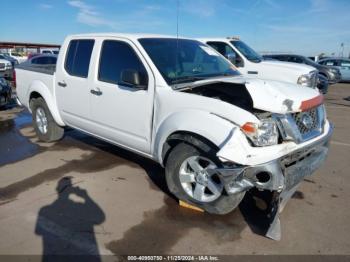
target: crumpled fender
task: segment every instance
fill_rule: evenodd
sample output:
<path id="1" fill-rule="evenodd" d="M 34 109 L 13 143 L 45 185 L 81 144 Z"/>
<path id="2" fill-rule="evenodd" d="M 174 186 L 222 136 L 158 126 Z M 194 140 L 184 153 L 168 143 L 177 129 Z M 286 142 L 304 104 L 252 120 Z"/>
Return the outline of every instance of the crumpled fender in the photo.
<path id="1" fill-rule="evenodd" d="M 233 162 L 244 165 L 257 165 L 261 164 L 266 163 L 279 158 L 287 154 L 312 144 L 316 141 L 321 140 L 326 137 L 330 129 L 330 124 L 327 120 L 324 127 L 324 133 L 316 138 L 309 140 L 300 144 L 297 144 L 291 141 L 276 145 L 271 146 L 259 147 L 254 147 L 250 145 L 246 137 L 239 128 L 233 128 L 231 135 L 227 140 L 227 141 L 221 148 L 217 155 L 221 161 L 226 162 Z"/>
<path id="2" fill-rule="evenodd" d="M 36 92 L 40 94 L 42 96 L 46 103 L 56 123 L 61 126 L 65 126 L 65 124 L 62 119 L 59 113 L 57 105 L 55 100 L 49 90 L 47 86 L 42 82 L 38 80 L 34 80 L 28 89 L 27 96 L 28 105 L 28 109 L 30 110 L 29 103 L 30 96 L 32 92 Z"/>
<path id="3" fill-rule="evenodd" d="M 154 140 L 154 145 L 153 152 L 156 153 L 156 158 L 158 159 L 159 163 L 163 164 L 162 154 L 163 146 L 169 136 L 174 133 L 183 131 L 193 133 L 201 136 L 207 139 L 216 145 L 220 148 L 227 142 L 227 138 L 230 137 L 232 130 L 235 126 L 234 124 L 226 120 L 208 112 L 199 110 L 190 110 L 190 109 L 173 113 L 163 120 L 156 129 L 156 134 Z"/>

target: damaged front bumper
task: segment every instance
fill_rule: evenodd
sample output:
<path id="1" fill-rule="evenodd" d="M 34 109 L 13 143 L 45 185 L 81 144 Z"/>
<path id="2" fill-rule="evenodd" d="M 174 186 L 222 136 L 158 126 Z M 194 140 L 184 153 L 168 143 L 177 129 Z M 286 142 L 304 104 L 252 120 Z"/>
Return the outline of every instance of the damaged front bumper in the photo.
<path id="1" fill-rule="evenodd" d="M 270 204 L 270 212 L 269 216 L 271 219 L 270 227 L 267 231 L 266 236 L 277 240 L 281 238 L 280 225 L 278 215 L 283 209 L 286 203 L 296 190 L 297 187 L 304 178 L 310 175 L 319 168 L 326 158 L 328 151 L 329 143 L 333 130 L 333 125 L 329 126 L 328 133 L 321 138 L 306 146 L 270 162 L 252 166 L 243 166 L 232 168 L 221 168 L 217 170 L 225 186 L 227 194 L 234 194 L 245 191 L 255 187 L 259 190 L 269 190 L 275 192 L 274 197 Z"/>

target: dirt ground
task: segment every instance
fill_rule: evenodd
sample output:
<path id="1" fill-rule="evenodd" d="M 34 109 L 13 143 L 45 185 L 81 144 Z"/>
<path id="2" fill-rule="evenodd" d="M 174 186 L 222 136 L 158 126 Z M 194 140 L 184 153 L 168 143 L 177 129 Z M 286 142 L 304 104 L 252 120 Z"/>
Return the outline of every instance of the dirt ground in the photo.
<path id="1" fill-rule="evenodd" d="M 350 96 L 350 84 L 339 84 L 330 87 L 326 100 L 328 117 L 335 125 L 335 131 L 331 145 L 329 157 L 323 167 L 312 176 L 305 179 L 281 215 L 282 231 L 282 241 L 274 241 L 255 233 L 254 225 L 244 216 L 244 206 L 225 216 L 215 216 L 179 207 L 174 199 L 170 197 L 164 184 L 164 170 L 151 161 L 76 131 L 68 130 L 63 140 L 52 144 L 38 143 L 32 127 L 30 114 L 20 108 L 10 107 L 0 110 L 0 254 L 115 254 L 119 255 L 146 254 L 215 254 L 219 255 L 246 254 L 350 254 L 350 205 L 350 102 L 345 99 Z"/>

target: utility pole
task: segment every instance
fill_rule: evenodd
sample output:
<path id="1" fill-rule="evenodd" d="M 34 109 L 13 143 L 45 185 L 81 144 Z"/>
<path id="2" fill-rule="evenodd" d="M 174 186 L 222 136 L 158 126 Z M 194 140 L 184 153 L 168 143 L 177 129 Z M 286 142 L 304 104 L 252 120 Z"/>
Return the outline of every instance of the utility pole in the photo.
<path id="1" fill-rule="evenodd" d="M 344 53 L 343 55 L 344 51 L 344 43 L 341 43 L 340 48 L 340 50 L 339 57 L 343 57 Z"/>

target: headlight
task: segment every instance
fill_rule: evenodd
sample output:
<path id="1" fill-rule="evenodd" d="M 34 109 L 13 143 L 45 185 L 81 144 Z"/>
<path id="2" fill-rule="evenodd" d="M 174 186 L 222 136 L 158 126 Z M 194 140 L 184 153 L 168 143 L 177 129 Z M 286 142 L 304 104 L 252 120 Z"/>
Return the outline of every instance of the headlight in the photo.
<path id="1" fill-rule="evenodd" d="M 331 67 L 330 72 L 334 74 L 339 74 L 338 70 L 334 68 L 332 68 Z"/>
<path id="2" fill-rule="evenodd" d="M 271 119 L 263 119 L 259 124 L 255 123 L 248 122 L 241 127 L 242 130 L 246 135 L 253 143 L 256 146 L 265 146 L 276 145 L 278 142 L 278 132 L 276 122 Z"/>
<path id="3" fill-rule="evenodd" d="M 309 87 L 315 88 L 316 86 L 316 77 L 317 79 L 316 73 L 312 72 L 311 73 L 302 75 L 298 78 L 297 84 L 304 86 Z"/>

